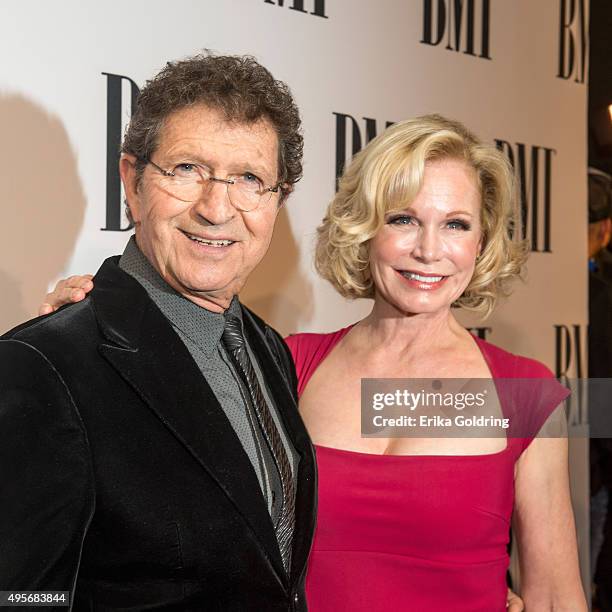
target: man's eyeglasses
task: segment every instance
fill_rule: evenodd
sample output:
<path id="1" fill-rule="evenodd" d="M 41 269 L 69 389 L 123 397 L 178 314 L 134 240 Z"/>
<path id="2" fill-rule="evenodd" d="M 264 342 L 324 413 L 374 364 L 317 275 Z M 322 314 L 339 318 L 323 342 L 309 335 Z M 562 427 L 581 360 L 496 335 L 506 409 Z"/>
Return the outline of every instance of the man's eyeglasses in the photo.
<path id="1" fill-rule="evenodd" d="M 226 178 L 220 178 L 213 176 L 207 167 L 194 163 L 181 163 L 174 166 L 172 170 L 166 170 L 147 158 L 138 158 L 141 163 L 150 164 L 154 167 L 167 179 L 164 184 L 165 189 L 174 197 L 185 202 L 195 202 L 201 198 L 204 190 L 213 182 L 226 183 L 229 201 L 237 209 L 241 211 L 252 211 L 269 201 L 272 193 L 278 193 L 282 181 L 273 186 L 268 187 L 255 175 L 249 172 L 238 175 L 232 175 Z"/>

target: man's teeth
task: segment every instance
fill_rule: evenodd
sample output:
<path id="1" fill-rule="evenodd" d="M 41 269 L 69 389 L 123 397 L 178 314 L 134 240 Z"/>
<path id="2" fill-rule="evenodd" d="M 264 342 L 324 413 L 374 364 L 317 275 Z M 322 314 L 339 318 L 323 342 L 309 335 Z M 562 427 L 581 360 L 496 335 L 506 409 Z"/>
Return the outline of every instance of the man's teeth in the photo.
<path id="1" fill-rule="evenodd" d="M 220 247 L 232 245 L 234 241 L 230 240 L 213 240 L 205 239 L 189 234 L 185 234 L 192 240 L 209 246 Z"/>
<path id="2" fill-rule="evenodd" d="M 441 276 L 422 276 L 416 273 L 408 272 L 401 273 L 408 279 L 426 283 L 435 283 L 440 281 L 445 277 Z"/>

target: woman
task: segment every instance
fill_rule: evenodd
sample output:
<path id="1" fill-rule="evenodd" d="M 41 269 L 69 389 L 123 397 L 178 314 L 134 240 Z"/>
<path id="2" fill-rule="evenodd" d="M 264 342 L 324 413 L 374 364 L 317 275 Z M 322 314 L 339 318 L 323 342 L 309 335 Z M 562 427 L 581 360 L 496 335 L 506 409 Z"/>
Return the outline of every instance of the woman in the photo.
<path id="1" fill-rule="evenodd" d="M 454 318 L 452 306 L 462 306 L 488 314 L 510 279 L 518 274 L 524 259 L 524 246 L 511 238 L 514 203 L 511 169 L 495 148 L 481 144 L 461 125 L 434 115 L 395 124 L 358 154 L 341 179 L 339 189 L 318 231 L 316 268 L 343 296 L 373 298 L 372 313 L 355 325 L 331 334 L 302 334 L 288 338 L 299 376 L 300 410 L 316 448 L 319 471 L 318 527 L 310 561 L 307 585 L 312 609 L 390 610 L 403 600 L 416 610 L 502 610 L 505 606 L 506 543 L 513 510 L 522 571 L 521 593 L 527 610 L 586 610 L 579 577 L 576 546 L 567 475 L 567 446 L 564 438 L 361 438 L 361 378 L 446 378 L 551 377 L 550 372 L 539 363 L 510 354 L 469 334 Z M 532 423 L 543 424 L 564 396 L 561 392 L 543 405 L 524 406 Z"/>
<path id="2" fill-rule="evenodd" d="M 343 296 L 373 298 L 372 312 L 359 323 L 330 334 L 299 334 L 288 338 L 299 377 L 300 410 L 316 447 L 319 470 L 318 528 L 310 560 L 307 588 L 310 610 L 396 610 L 489 612 L 506 609 L 507 546 L 510 521 L 514 518 L 522 572 L 521 594 L 528 610 L 587 610 L 579 578 L 575 535 L 567 475 L 567 442 L 564 438 L 504 437 L 456 438 L 361 438 L 361 380 L 365 378 L 424 378 L 479 379 L 552 377 L 544 366 L 473 338 L 454 318 L 452 307 L 464 307 L 488 314 L 511 279 L 519 274 L 525 255 L 524 245 L 511 238 L 514 198 L 512 172 L 503 156 L 490 146 L 483 145 L 461 125 L 438 116 L 428 116 L 393 125 L 358 154 L 347 169 L 318 232 L 316 262 L 318 270 Z M 526 398 L 519 407 L 535 433 L 553 414 L 565 394 L 560 386 L 546 398 Z M 74 279 L 68 286 L 90 289 L 89 279 Z M 501 396 L 499 410 L 505 415 L 510 410 Z"/>

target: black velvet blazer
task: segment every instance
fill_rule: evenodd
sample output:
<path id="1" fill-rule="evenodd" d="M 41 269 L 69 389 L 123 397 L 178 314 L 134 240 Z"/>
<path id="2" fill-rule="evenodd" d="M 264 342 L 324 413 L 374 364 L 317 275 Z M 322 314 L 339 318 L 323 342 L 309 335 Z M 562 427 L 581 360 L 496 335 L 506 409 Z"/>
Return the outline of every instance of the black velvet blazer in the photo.
<path id="1" fill-rule="evenodd" d="M 186 348 L 141 286 L 117 266 L 118 257 L 105 261 L 95 278 L 95 288 L 86 300 L 20 326 L 0 338 L 0 590 L 71 590 L 74 610 L 159 610 L 270 611 L 305 610 L 304 577 L 315 524 L 316 502 L 316 472 L 313 447 L 296 409 L 296 376 L 289 352 L 279 335 L 257 317 L 244 308 L 245 330 L 299 457 L 293 560 L 289 577 L 284 570 L 275 534 L 254 470 L 220 405 Z"/>

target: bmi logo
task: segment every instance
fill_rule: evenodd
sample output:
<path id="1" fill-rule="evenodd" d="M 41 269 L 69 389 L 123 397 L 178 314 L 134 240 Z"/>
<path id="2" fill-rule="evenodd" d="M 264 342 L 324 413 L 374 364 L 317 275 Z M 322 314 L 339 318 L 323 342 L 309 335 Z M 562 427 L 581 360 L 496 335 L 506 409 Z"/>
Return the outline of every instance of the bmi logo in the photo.
<path id="1" fill-rule="evenodd" d="M 321 17 L 324 18 L 328 18 L 328 16 L 325 12 L 325 0 L 314 0 L 307 2 L 308 8 L 305 8 L 305 0 L 292 0 L 292 2 L 287 2 L 288 8 L 303 13 Z M 275 5 L 282 7 L 285 5 L 285 0 L 264 0 L 265 3 Z"/>
<path id="2" fill-rule="evenodd" d="M 586 72 L 587 44 L 587 24 L 585 0 L 560 0 L 558 66 L 557 77 L 566 80 L 573 78 L 575 83 L 584 83 Z"/>
<path id="3" fill-rule="evenodd" d="M 490 48 L 490 0 L 423 0 L 423 35 L 420 43 L 435 46 L 445 42 L 445 49 L 485 59 L 491 59 Z"/>
<path id="4" fill-rule="evenodd" d="M 127 221 L 122 226 L 122 209 L 121 184 L 118 166 L 121 141 L 124 126 L 122 118 L 131 116 L 132 111 L 135 106 L 140 90 L 134 81 L 128 77 L 109 73 L 101 73 L 107 76 L 107 150 L 106 173 L 106 226 L 100 229 L 104 231 L 125 231 L 134 227 Z"/>
<path id="5" fill-rule="evenodd" d="M 572 389 L 572 393 L 566 402 L 567 415 L 570 426 L 587 423 L 588 419 L 586 390 L 583 378 L 586 374 L 585 362 L 586 330 L 579 324 L 567 325 L 563 324 L 555 325 L 555 376 Z M 571 379 L 576 379 L 573 384 Z"/>
<path id="6" fill-rule="evenodd" d="M 574 324 L 570 326 L 566 325 L 554 325 L 555 333 L 555 374 L 557 378 L 564 377 L 571 377 L 582 378 L 585 372 L 584 365 L 584 335 L 579 324 Z"/>
<path id="7" fill-rule="evenodd" d="M 361 123 L 351 115 L 347 114 L 334 112 L 336 120 L 336 185 L 347 161 L 358 152 L 374 138 L 377 136 L 377 123 L 376 119 L 363 117 L 363 123 Z M 385 122 L 385 129 L 395 122 L 390 121 Z M 349 150 L 351 155 L 347 157 Z"/>
<path id="8" fill-rule="evenodd" d="M 521 214 L 523 238 L 529 237 L 532 251 L 552 253 L 551 244 L 551 190 L 553 163 L 553 157 L 556 153 L 556 149 L 534 145 L 529 146 L 523 143 L 512 143 L 496 138 L 495 143 L 498 149 L 506 154 L 514 168 L 520 182 L 520 194 Z"/>

